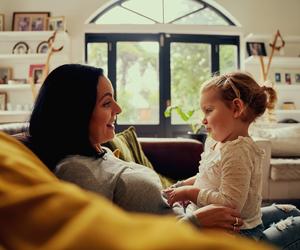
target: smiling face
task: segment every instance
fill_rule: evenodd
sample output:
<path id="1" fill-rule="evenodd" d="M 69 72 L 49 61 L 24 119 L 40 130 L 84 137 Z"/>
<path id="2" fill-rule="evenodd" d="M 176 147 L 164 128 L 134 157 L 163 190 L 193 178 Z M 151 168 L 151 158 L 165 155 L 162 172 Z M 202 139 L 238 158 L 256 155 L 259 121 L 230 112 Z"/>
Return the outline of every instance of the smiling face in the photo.
<path id="1" fill-rule="evenodd" d="M 89 128 L 89 132 L 90 142 L 94 145 L 101 144 L 106 142 L 114 138 L 115 133 L 115 129 L 114 125 L 116 118 L 117 114 L 118 114 L 122 111 L 120 107 L 114 99 L 114 91 L 111 83 L 108 78 L 104 76 L 100 76 L 99 79 L 97 89 L 97 98 L 96 102 L 90 121 Z"/>
<path id="2" fill-rule="evenodd" d="M 235 139 L 235 133 L 238 126 L 237 122 L 239 122 L 235 118 L 235 113 L 233 108 L 226 105 L 218 93 L 215 89 L 211 88 L 202 92 L 200 105 L 202 110 L 204 114 L 203 124 L 206 126 L 207 130 L 211 135 L 214 140 L 221 142 L 226 142 L 224 141 Z"/>

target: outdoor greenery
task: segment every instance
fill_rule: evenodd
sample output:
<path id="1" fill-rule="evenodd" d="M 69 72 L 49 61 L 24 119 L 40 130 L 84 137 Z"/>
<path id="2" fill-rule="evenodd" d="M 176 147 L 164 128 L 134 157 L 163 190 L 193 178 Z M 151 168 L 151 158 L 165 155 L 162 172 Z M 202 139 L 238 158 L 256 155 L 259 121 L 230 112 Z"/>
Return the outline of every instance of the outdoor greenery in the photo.
<path id="1" fill-rule="evenodd" d="M 202 118 L 201 120 L 199 116 L 198 121 L 200 122 L 191 122 L 190 120 L 193 116 L 197 110 L 196 109 L 187 111 L 186 112 L 182 110 L 182 108 L 178 106 L 169 106 L 164 112 L 164 116 L 166 117 L 170 117 L 172 113 L 173 110 L 175 110 L 181 119 L 185 122 L 189 123 L 190 126 L 193 134 L 197 134 L 201 132 L 205 132 L 206 131 L 205 127 L 202 123 Z"/>
<path id="2" fill-rule="evenodd" d="M 117 100 L 124 109 L 119 117 L 118 124 L 127 123 L 136 124 L 144 121 L 140 121 L 139 113 L 137 107 L 142 106 L 143 108 L 147 107 L 150 111 L 152 119 L 158 120 L 159 109 L 158 60 L 158 50 L 148 49 L 144 42 L 120 42 L 117 47 Z M 187 119 L 183 119 L 178 112 L 172 113 L 172 124 L 201 124 L 201 113 L 199 107 L 199 91 L 203 83 L 211 77 L 211 48 L 209 44 L 199 43 L 172 43 L 170 52 L 171 72 L 171 103 L 172 107 L 180 107 L 181 110 L 188 110 L 193 111 L 192 115 Z M 106 43 L 95 43 L 88 47 L 88 52 L 89 64 L 104 68 L 106 71 L 107 63 L 107 47 Z M 236 46 L 230 45 L 220 45 L 220 72 L 222 73 L 236 69 Z M 143 122 L 151 124 L 151 120 L 146 120 Z"/>

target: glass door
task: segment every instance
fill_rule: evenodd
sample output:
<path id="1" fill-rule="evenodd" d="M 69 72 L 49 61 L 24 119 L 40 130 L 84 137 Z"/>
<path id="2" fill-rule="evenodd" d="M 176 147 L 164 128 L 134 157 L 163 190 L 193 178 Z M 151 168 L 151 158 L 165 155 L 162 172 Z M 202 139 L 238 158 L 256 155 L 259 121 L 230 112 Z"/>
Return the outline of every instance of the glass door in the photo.
<path id="1" fill-rule="evenodd" d="M 193 109 L 199 109 L 193 116 L 194 121 L 199 121 L 201 115 L 199 108 L 199 90 L 203 82 L 210 78 L 213 72 L 223 72 L 235 70 L 239 67 L 239 38 L 235 36 L 191 35 L 161 33 L 163 34 L 86 34 L 86 59 L 87 63 L 104 69 L 115 88 L 116 99 L 122 107 L 123 112 L 118 117 L 116 130 L 121 131 L 132 125 L 135 127 L 139 136 L 160 137 L 173 137 L 185 135 L 189 129 L 188 125 L 181 120 L 174 112 L 170 118 L 164 118 L 164 111 L 168 105 L 179 105 L 187 111 Z"/>

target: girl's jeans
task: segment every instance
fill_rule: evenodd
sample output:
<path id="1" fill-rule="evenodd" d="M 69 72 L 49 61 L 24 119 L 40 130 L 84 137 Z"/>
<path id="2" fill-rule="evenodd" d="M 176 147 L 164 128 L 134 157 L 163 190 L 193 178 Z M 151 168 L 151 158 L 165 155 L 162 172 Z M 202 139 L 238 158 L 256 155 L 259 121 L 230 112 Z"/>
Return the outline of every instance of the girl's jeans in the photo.
<path id="1" fill-rule="evenodd" d="M 261 208 L 262 214 L 262 219 L 265 229 L 260 239 L 265 241 L 271 244 L 275 245 L 281 249 L 290 250 L 300 250 L 300 212 L 295 206 L 291 205 L 283 205 L 273 204 L 273 205 L 266 207 Z"/>

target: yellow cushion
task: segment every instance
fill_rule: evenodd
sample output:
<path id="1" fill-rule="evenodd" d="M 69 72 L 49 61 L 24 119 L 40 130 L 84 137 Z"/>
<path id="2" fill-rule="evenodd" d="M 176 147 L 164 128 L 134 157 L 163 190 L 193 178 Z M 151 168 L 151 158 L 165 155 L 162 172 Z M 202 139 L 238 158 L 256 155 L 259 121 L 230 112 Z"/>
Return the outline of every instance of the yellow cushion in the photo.
<path id="1" fill-rule="evenodd" d="M 149 160 L 144 153 L 141 145 L 138 141 L 136 132 L 134 127 L 130 126 L 129 128 L 117 134 L 113 140 L 103 145 L 108 147 L 113 151 L 117 149 L 121 150 L 120 151 L 120 156 L 119 158 L 125 161 L 132 161 L 150 168 L 154 170 L 153 166 Z M 170 185 L 175 182 L 170 179 L 159 174 L 158 174 L 162 183 L 163 188 L 170 186 Z"/>

